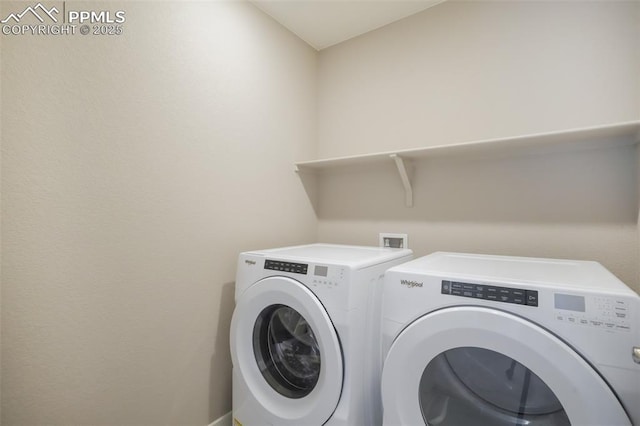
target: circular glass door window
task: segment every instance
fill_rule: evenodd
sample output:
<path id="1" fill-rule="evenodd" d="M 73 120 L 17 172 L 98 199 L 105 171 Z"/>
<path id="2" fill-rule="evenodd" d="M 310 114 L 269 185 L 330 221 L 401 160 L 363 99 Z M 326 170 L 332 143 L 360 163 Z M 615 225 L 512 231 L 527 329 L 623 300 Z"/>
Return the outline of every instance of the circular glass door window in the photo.
<path id="1" fill-rule="evenodd" d="M 425 369 L 421 378 L 419 393 L 420 405 L 426 425 L 475 425 L 484 424 L 497 426 L 508 425 L 540 425 L 553 426 L 570 425 L 566 412 L 553 392 L 536 374 L 512 358 L 491 350 L 474 347 L 460 347 L 443 352 L 432 360 Z"/>
<path id="2" fill-rule="evenodd" d="M 299 312 L 288 306 L 279 304 L 267 307 L 259 315 L 254 325 L 253 334 L 253 348 L 256 361 L 263 376 L 272 388 L 282 395 L 289 398 L 302 398 L 309 394 L 317 384 L 319 377 L 321 365 L 321 355 L 317 340 L 311 327 L 305 318 Z"/>

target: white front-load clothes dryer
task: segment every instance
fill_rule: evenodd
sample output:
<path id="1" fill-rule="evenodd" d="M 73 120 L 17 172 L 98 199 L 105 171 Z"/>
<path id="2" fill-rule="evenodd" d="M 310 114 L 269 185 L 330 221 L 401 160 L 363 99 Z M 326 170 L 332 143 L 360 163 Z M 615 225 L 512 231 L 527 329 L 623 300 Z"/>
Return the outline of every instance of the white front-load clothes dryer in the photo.
<path id="1" fill-rule="evenodd" d="M 385 426 L 443 425 L 549 425 L 610 426 L 640 424 L 640 297 L 598 263 L 593 262 L 445 253 L 435 253 L 387 270 L 383 294 L 383 352 L 385 356 L 382 379 L 383 422 Z"/>
<path id="2" fill-rule="evenodd" d="M 230 339 L 233 368 L 233 425 L 313 426 L 328 425 L 336 426 L 381 424 L 380 379 L 382 362 L 380 340 L 380 293 L 386 269 L 411 259 L 411 250 L 320 244 L 308 245 L 242 253 L 239 257 L 236 284 L 236 307 L 232 318 Z"/>

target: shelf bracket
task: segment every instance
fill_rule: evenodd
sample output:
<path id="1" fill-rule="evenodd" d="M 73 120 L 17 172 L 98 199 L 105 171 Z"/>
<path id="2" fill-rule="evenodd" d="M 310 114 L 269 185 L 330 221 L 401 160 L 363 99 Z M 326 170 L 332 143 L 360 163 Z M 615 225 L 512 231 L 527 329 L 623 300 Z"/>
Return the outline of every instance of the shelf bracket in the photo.
<path id="1" fill-rule="evenodd" d="M 411 184 L 403 158 L 396 154 L 391 154 L 390 157 L 394 160 L 404 188 L 405 194 L 405 203 L 406 207 L 413 207 L 413 194 Z"/>

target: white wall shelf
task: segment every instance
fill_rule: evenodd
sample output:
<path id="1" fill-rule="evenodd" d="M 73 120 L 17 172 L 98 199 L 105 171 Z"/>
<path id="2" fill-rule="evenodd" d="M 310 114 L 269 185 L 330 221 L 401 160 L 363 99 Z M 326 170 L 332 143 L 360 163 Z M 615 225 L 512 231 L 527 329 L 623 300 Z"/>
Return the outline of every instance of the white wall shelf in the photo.
<path id="1" fill-rule="evenodd" d="M 601 126 L 504 138 L 483 140 L 453 144 L 432 146 L 421 148 L 375 153 L 299 162 L 295 163 L 295 171 L 301 173 L 314 173 L 339 168 L 366 165 L 374 166 L 395 161 L 405 193 L 405 203 L 408 208 L 413 206 L 413 193 L 408 172 L 408 162 L 430 158 L 445 157 L 473 157 L 477 156 L 538 154 L 633 145 L 640 143 L 640 120 Z"/>

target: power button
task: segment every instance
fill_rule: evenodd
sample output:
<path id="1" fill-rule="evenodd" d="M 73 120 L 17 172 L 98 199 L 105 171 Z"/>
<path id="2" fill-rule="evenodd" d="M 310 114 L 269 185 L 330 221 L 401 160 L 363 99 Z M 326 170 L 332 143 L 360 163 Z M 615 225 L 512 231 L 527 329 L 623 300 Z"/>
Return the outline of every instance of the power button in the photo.
<path id="1" fill-rule="evenodd" d="M 533 306 L 537 307 L 538 305 L 538 291 L 532 290 L 526 290 L 525 293 L 525 304 L 529 306 Z"/>

